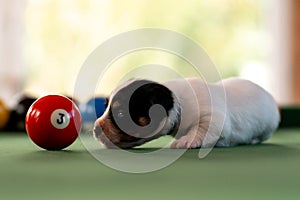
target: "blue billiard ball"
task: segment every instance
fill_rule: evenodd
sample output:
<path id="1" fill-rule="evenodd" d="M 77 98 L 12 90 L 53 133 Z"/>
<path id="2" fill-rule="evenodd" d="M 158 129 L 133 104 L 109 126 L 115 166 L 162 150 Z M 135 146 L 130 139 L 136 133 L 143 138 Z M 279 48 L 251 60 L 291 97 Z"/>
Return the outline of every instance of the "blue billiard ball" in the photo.
<path id="1" fill-rule="evenodd" d="M 96 114 L 97 118 L 101 117 L 105 110 L 106 98 L 100 97 L 96 97 L 98 98 L 91 99 L 90 101 L 89 100 L 87 104 L 89 104 L 91 100 L 91 103 L 91 104 L 95 106 Z"/>
<path id="2" fill-rule="evenodd" d="M 83 103 L 79 105 L 79 109 L 81 113 L 83 125 L 83 128 L 89 127 L 93 125 L 97 118 L 101 117 L 105 110 L 105 108 L 106 98 L 100 97 L 94 97 L 96 98 L 92 98 L 85 103 Z"/>

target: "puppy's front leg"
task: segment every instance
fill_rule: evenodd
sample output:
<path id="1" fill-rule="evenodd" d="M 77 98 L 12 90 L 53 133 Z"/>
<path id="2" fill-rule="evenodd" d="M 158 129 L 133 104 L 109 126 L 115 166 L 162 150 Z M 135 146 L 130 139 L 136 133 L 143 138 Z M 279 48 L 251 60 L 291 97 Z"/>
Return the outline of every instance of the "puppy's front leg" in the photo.
<path id="1" fill-rule="evenodd" d="M 192 131 L 190 131 L 185 135 L 175 141 L 171 144 L 171 148 L 183 148 L 181 149 L 190 148 L 195 148 L 200 147 L 202 143 L 203 137 L 200 132 L 199 134 L 196 129 Z"/>
<path id="2" fill-rule="evenodd" d="M 222 137 L 221 133 L 222 131 L 222 127 L 220 122 L 224 119 L 224 115 L 222 113 L 216 112 L 214 114 L 210 115 L 206 115 L 200 119 L 199 123 L 191 128 L 187 133 L 175 141 L 171 144 L 171 148 L 197 148 L 202 146 L 203 147 L 213 147 L 216 143 L 220 137 Z"/>
<path id="3" fill-rule="evenodd" d="M 194 123 L 188 131 L 187 133 L 183 133 L 183 136 L 179 138 L 171 144 L 171 148 L 196 148 L 201 146 L 202 144 L 202 142 L 207 132 L 209 126 L 210 118 L 211 120 L 211 115 L 204 115 L 199 121 L 199 122 Z"/>

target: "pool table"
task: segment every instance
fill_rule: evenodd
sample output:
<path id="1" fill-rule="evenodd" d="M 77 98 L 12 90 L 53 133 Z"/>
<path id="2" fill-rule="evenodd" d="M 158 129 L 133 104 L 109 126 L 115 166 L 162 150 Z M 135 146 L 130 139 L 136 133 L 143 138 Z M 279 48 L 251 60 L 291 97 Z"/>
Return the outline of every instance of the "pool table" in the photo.
<path id="1" fill-rule="evenodd" d="M 65 150 L 61 151 L 44 151 L 32 143 L 25 133 L 0 132 L 0 199 L 73 199 L 118 199 L 122 200 L 147 199 L 219 199 L 224 200 L 229 199 L 233 200 L 238 199 L 281 199 L 300 199 L 300 128 L 280 128 L 271 139 L 262 144 L 250 146 L 239 146 L 231 148 L 214 148 L 210 154 L 202 160 L 197 157 L 199 150 L 195 149 L 186 151 L 179 159 L 169 166 L 154 172 L 142 174 L 132 174 L 117 171 L 106 166 L 99 162 L 87 151 L 80 138 Z M 134 150 L 142 152 L 147 148 L 141 148 Z M 104 148 L 100 151 L 109 151 Z"/>

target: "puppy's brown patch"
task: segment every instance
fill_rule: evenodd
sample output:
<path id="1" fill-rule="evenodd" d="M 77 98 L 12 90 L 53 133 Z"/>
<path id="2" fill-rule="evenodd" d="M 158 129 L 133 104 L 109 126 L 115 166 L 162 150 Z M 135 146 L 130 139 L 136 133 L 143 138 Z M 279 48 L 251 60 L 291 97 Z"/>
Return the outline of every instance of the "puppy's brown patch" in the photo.
<path id="1" fill-rule="evenodd" d="M 119 101 L 115 101 L 112 105 L 112 108 L 115 109 L 119 107 L 120 107 L 121 103 Z"/>
<path id="2" fill-rule="evenodd" d="M 148 125 L 149 124 L 149 120 L 145 117 L 140 117 L 138 120 L 139 125 L 144 126 Z"/>

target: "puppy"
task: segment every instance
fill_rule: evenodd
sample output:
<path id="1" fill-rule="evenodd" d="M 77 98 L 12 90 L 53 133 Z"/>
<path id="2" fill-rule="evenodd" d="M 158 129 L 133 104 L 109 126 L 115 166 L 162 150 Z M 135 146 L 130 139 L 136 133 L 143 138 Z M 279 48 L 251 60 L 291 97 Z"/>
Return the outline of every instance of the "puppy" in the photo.
<path id="1" fill-rule="evenodd" d="M 169 81 L 162 84 L 150 80 L 134 79 L 127 82 L 114 90 L 107 102 L 107 107 L 104 113 L 100 118 L 96 120 L 94 127 L 94 137 L 102 143 L 108 148 L 129 148 L 140 145 L 144 143 L 164 135 L 172 135 L 176 140 L 171 144 L 171 148 L 188 148 L 209 147 L 217 146 L 228 147 L 243 144 L 255 144 L 260 143 L 268 139 L 277 128 L 280 120 L 280 116 L 278 108 L 272 96 L 259 86 L 249 81 L 235 78 L 226 79 L 216 83 L 208 83 L 198 78 L 190 78 Z"/>

